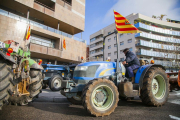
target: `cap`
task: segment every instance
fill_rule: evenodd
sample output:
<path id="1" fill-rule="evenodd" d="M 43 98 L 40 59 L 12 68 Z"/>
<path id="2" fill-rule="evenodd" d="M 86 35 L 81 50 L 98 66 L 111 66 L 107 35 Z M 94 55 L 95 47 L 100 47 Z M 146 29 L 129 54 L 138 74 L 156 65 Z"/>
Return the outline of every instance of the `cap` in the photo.
<path id="1" fill-rule="evenodd" d="M 129 51 L 129 48 L 125 48 L 123 51 L 123 52 L 128 51 Z"/>

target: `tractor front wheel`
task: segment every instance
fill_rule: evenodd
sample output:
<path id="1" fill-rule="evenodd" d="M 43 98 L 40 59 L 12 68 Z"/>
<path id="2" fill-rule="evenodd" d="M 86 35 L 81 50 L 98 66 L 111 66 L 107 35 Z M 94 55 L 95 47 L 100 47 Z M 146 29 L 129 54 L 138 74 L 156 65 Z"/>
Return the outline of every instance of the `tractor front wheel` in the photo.
<path id="1" fill-rule="evenodd" d="M 145 75 L 143 83 L 143 86 L 141 90 L 141 94 L 140 98 L 141 98 L 143 103 L 147 105 L 156 106 L 161 106 L 166 103 L 167 100 L 169 95 L 169 81 L 167 77 L 167 75 L 163 69 L 159 67 L 153 67 L 149 69 Z"/>
<path id="2" fill-rule="evenodd" d="M 109 115 L 114 111 L 117 106 L 119 99 L 119 94 L 117 88 L 113 82 L 107 79 L 102 79 L 98 78 L 100 79 L 95 79 L 91 81 L 87 84 L 83 90 L 82 97 L 82 102 L 83 106 L 88 112 L 97 117 L 100 116 L 104 116 Z"/>
<path id="3" fill-rule="evenodd" d="M 61 83 L 63 79 L 62 77 L 58 75 L 54 75 L 54 76 L 50 78 L 49 83 L 49 88 L 53 91 L 59 91 L 61 86 Z"/>

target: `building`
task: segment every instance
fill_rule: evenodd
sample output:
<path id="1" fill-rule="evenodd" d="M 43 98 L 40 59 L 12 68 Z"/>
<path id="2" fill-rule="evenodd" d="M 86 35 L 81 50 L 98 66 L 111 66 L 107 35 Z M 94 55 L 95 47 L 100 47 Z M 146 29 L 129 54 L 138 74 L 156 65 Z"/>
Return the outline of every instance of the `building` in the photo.
<path id="1" fill-rule="evenodd" d="M 21 47 L 24 47 L 25 42 L 25 38 L 28 26 L 30 25 L 31 31 L 31 35 L 30 40 L 26 41 L 26 43 L 29 43 L 29 48 L 31 52 L 31 57 L 35 59 L 43 59 L 44 63 L 50 62 L 53 64 L 70 63 L 76 63 L 81 62 L 81 57 L 86 57 L 86 41 L 79 38 L 74 37 L 75 34 L 79 33 L 84 31 L 85 21 L 85 0 L 0 0 L 0 41 L 13 40 L 19 43 Z M 64 39 L 66 44 L 66 51 L 63 47 L 63 43 Z"/>
<path id="2" fill-rule="evenodd" d="M 123 49 L 128 48 L 135 53 L 139 58 L 140 59 L 148 60 L 149 61 L 154 60 L 156 64 L 160 64 L 164 66 L 165 66 L 167 71 L 172 71 L 170 70 L 176 71 L 179 69 L 180 55 L 179 53 L 180 49 L 180 22 L 173 22 L 173 20 L 168 22 L 145 16 L 141 14 L 133 14 L 135 13 L 131 14 L 126 17 L 129 21 L 131 23 L 135 25 L 141 32 L 142 33 L 134 34 L 118 34 L 119 36 L 119 42 L 118 44 L 120 49 L 119 53 L 120 57 L 119 57 L 121 62 L 122 61 L 126 58 L 123 52 Z M 105 36 L 115 31 L 115 25 L 114 23 L 106 27 L 91 35 L 90 36 L 90 57 L 95 59 L 91 59 L 93 60 L 97 60 L 97 58 L 102 58 L 98 60 L 103 60 L 103 36 Z M 116 61 L 117 59 L 117 52 L 116 35 L 112 34 L 105 38 L 105 51 L 104 58 L 111 57 L 111 61 Z"/>

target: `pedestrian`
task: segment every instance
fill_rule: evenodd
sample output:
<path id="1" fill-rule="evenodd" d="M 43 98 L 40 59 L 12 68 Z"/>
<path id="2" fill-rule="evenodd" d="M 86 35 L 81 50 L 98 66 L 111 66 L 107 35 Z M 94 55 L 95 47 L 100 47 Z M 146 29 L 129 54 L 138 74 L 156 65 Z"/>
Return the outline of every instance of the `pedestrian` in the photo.
<path id="1" fill-rule="evenodd" d="M 108 57 L 106 61 L 109 62 L 111 61 L 110 57 Z"/>
<path id="2" fill-rule="evenodd" d="M 126 67 L 126 70 L 128 74 L 131 79 L 132 83 L 136 82 L 135 81 L 133 70 L 138 69 L 140 67 L 140 63 L 136 55 L 127 48 L 123 50 L 124 54 L 125 54 L 126 58 L 123 62 L 122 64 Z"/>

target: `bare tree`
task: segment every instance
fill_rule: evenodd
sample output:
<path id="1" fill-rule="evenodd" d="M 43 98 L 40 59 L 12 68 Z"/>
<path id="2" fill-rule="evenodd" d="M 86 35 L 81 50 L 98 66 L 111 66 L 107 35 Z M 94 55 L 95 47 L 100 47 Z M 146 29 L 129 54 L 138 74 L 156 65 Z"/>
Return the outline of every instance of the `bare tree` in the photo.
<path id="1" fill-rule="evenodd" d="M 155 15 L 151 15 L 153 16 L 151 17 L 156 19 L 157 17 Z"/>

